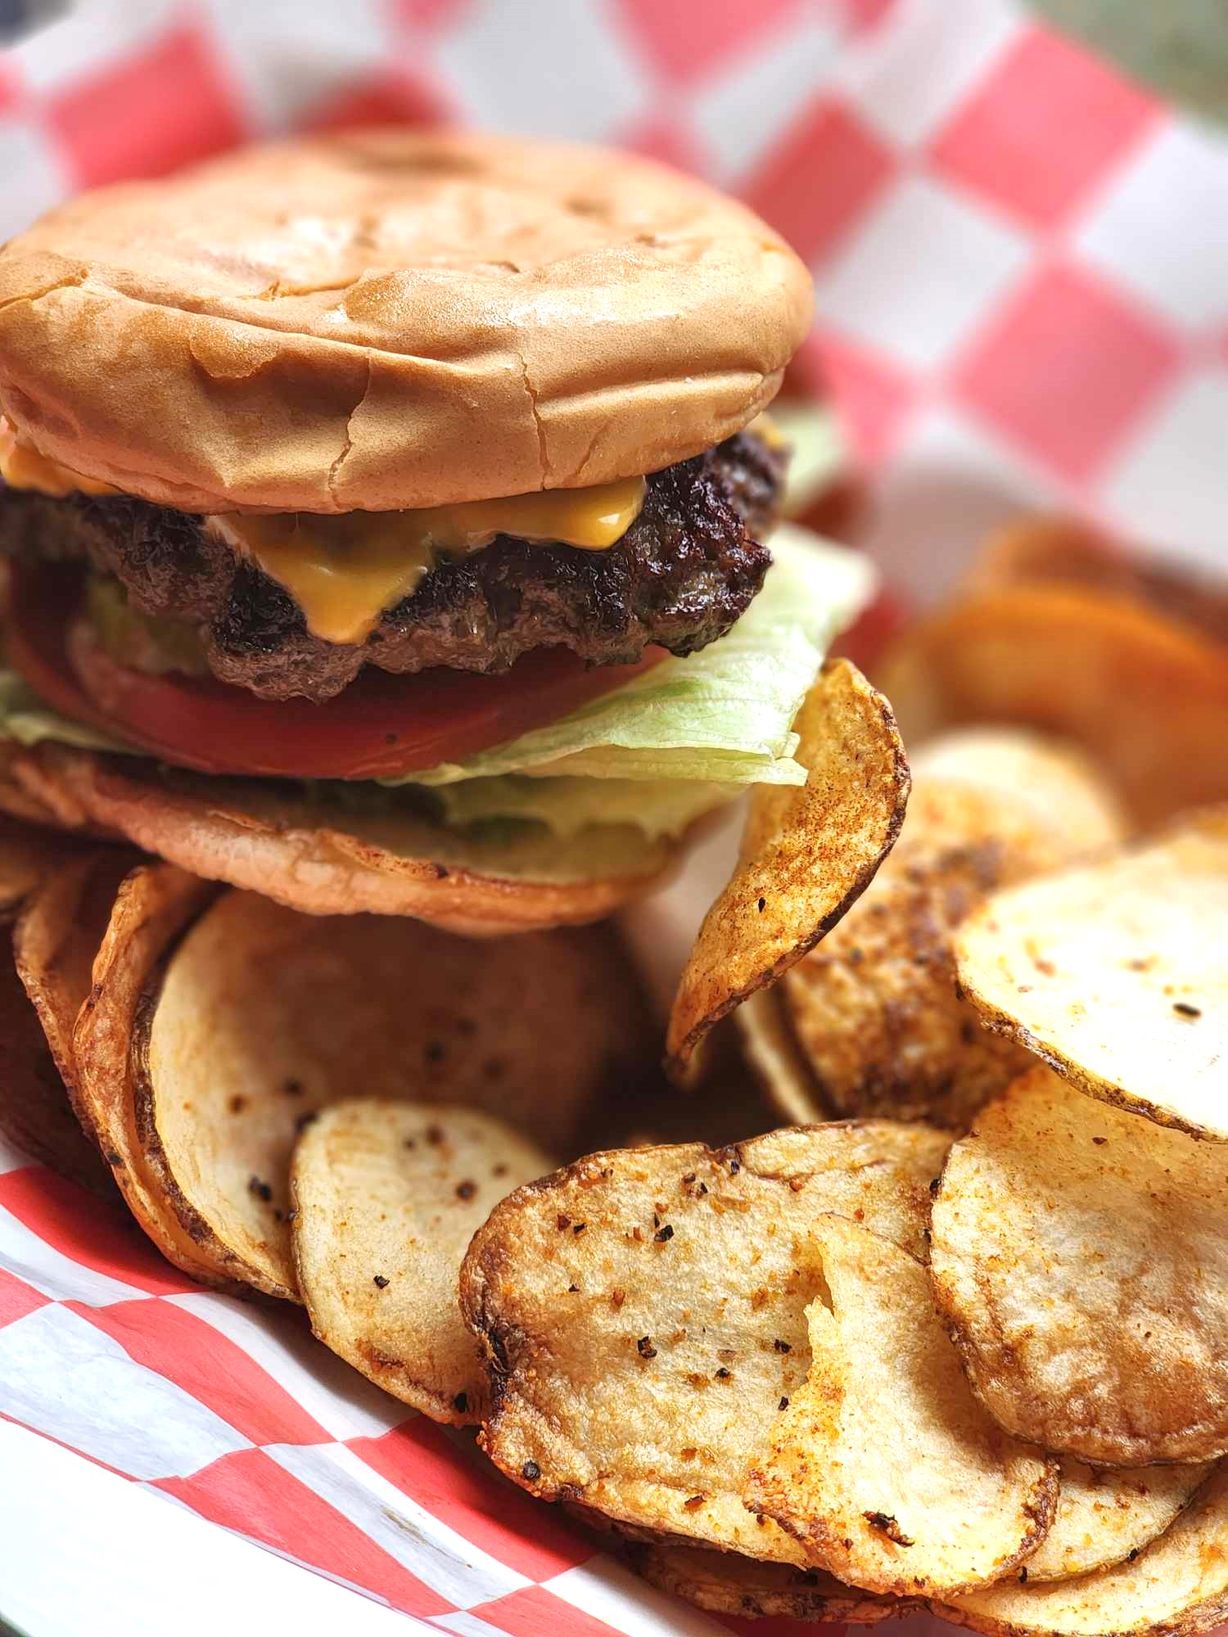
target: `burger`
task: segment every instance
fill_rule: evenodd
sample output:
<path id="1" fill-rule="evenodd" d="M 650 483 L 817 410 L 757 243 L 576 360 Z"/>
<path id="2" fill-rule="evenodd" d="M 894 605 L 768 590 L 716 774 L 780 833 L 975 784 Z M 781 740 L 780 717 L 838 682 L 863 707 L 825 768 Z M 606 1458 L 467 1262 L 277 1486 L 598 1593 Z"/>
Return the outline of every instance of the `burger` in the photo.
<path id="1" fill-rule="evenodd" d="M 233 154 L 169 179 L 107 187 L 59 207 L 0 251 L 0 540 L 8 565 L 0 723 L 0 805 L 29 818 L 125 838 L 194 872 L 260 891 L 304 911 L 410 914 L 470 932 L 594 919 L 652 886 L 701 819 L 755 782 L 802 783 L 790 724 L 829 640 L 865 601 L 868 575 L 853 554 L 777 529 L 788 452 L 765 412 L 810 323 L 810 278 L 788 246 L 750 211 L 693 180 L 627 154 L 488 136 L 395 129 L 293 140 Z"/>

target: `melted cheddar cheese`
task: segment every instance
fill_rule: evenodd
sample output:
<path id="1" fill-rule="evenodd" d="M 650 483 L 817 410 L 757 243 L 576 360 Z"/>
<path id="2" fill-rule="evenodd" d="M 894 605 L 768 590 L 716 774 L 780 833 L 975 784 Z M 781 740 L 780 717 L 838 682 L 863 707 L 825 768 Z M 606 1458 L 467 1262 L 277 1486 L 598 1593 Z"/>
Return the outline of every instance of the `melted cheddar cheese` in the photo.
<path id="1" fill-rule="evenodd" d="M 325 641 L 350 645 L 363 643 L 384 610 L 408 596 L 438 561 L 478 550 L 503 533 L 538 543 L 560 543 L 588 550 L 606 550 L 622 537 L 641 511 L 647 487 L 645 478 L 637 477 L 581 489 L 548 491 L 414 510 L 338 514 L 290 513 L 224 513 L 206 518 L 204 525 L 284 587 L 302 609 L 310 632 Z M 0 476 L 8 485 L 63 498 L 75 492 L 99 495 L 119 493 L 113 487 L 76 474 L 21 441 L 6 422 L 0 424 Z"/>

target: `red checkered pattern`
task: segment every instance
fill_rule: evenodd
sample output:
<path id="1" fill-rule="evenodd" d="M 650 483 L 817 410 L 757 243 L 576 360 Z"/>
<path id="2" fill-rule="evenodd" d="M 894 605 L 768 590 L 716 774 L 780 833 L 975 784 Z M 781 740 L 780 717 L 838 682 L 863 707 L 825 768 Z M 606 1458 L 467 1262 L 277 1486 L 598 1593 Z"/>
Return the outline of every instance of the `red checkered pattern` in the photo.
<path id="1" fill-rule="evenodd" d="M 300 1310 L 256 1306 L 201 1290 L 162 1261 L 125 1214 L 0 1146 L 0 1413 L 284 1556 L 459 1637 L 555 1631 L 562 1637 L 607 1637 L 627 1629 L 626 1609 L 669 1630 L 674 1615 L 561 1517 L 501 1480 L 465 1435 L 443 1431 L 367 1384 L 314 1341 Z M 682 1617 L 695 1634 L 732 1629 L 699 1615 Z"/>
<path id="2" fill-rule="evenodd" d="M 932 594 L 988 525 L 1024 504 L 1060 501 L 1223 566 L 1228 367 L 1228 152 L 1218 139 L 1003 0 L 509 0 L 78 0 L 70 14 L 20 43 L 0 66 L 1 235 L 78 187 L 158 172 L 268 131 L 380 120 L 453 121 L 625 144 L 709 176 L 745 197 L 795 243 L 815 271 L 820 316 L 801 366 L 829 384 L 859 456 L 878 474 L 876 550 L 901 589 Z M 0 1159 L 0 1413 L 269 1547 L 457 1637 L 786 1631 L 703 1616 L 643 1589 L 563 1521 L 501 1482 L 465 1440 L 410 1417 L 311 1341 L 301 1315 L 202 1293 L 165 1265 L 127 1221 L 12 1153 Z"/>

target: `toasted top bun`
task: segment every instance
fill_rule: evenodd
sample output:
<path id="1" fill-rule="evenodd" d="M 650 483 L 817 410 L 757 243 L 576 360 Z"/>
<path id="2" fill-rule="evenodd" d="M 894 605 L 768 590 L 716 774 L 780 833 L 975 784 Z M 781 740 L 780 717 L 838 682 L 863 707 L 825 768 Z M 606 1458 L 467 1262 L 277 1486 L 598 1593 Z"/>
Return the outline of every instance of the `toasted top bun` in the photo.
<path id="1" fill-rule="evenodd" d="M 406 508 L 604 482 L 663 468 L 739 430 L 775 396 L 782 370 L 804 335 L 812 306 L 809 276 L 795 254 L 750 211 L 691 179 L 630 155 L 493 136 L 390 129 L 302 139 L 238 152 L 172 178 L 96 189 L 55 210 L 0 250 L 0 406 L 37 450 L 80 473 L 156 502 L 198 512 L 250 507 L 325 512 Z"/>

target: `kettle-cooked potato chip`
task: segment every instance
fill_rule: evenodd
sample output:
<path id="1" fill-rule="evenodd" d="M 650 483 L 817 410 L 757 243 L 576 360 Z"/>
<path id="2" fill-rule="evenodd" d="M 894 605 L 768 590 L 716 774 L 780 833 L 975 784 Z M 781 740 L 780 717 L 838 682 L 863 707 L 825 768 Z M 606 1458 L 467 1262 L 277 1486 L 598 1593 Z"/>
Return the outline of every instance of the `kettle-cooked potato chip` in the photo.
<path id="1" fill-rule="evenodd" d="M 72 1033 L 92 985 L 94 960 L 100 950 L 122 881 L 139 862 L 139 856 L 125 849 L 107 847 L 88 850 L 74 849 L 56 869 L 50 870 L 29 897 L 13 929 L 15 965 L 40 1022 L 69 1098 L 87 1132 L 94 1136 L 89 1110 L 80 1101 Z"/>
<path id="2" fill-rule="evenodd" d="M 138 1123 L 136 1100 L 137 1067 L 132 1054 L 133 1037 L 148 987 L 166 951 L 210 899 L 215 889 L 171 865 L 155 864 L 135 869 L 121 884 L 93 966 L 93 984 L 74 1026 L 71 1051 L 78 1108 L 85 1128 L 93 1134 L 135 1219 L 168 1259 L 202 1282 L 233 1288 L 234 1274 L 201 1251 L 177 1214 Z"/>
<path id="3" fill-rule="evenodd" d="M 680 1077 L 694 1052 L 715 1023 L 802 958 L 839 920 L 864 890 L 897 838 L 908 798 L 910 773 L 890 705 L 847 660 L 828 660 L 802 706 L 795 725 L 801 739 L 796 756 L 809 773 L 805 787 L 760 786 L 754 791 L 736 871 L 705 917 L 680 982 L 671 1013 L 667 1042 L 671 1070 Z"/>
<path id="4" fill-rule="evenodd" d="M 808 1372 L 770 1434 L 771 1451 L 755 1463 L 745 1495 L 750 1507 L 780 1524 L 802 1544 L 810 1562 L 849 1583 L 894 1596 L 949 1594 L 1000 1578 L 1028 1557 L 1049 1529 L 1057 1503 L 1057 1469 L 1039 1451 L 1004 1434 L 973 1395 L 936 1307 L 925 1267 L 897 1245 L 860 1225 L 834 1216 L 820 1219 L 810 1229 L 821 1264 L 815 1294 L 807 1310 L 811 1354 Z"/>
<path id="5" fill-rule="evenodd" d="M 1096 1470 L 1065 1456 L 1060 1462 L 1060 1491 L 1056 1515 L 1049 1533 L 1027 1561 L 1027 1582 L 1039 1582 L 1081 1575 L 1125 1561 L 1163 1533 L 1187 1505 L 1213 1469 L 1212 1464 L 1174 1465 L 1132 1469 Z"/>
<path id="6" fill-rule="evenodd" d="M 962 925 L 955 941 L 960 983 L 991 1027 L 1022 1043 L 1087 1093 L 1207 1138 L 1228 1142 L 1228 1098 L 1225 1094 L 1225 1062 L 1228 1057 L 1228 806 L 1189 816 L 1149 845 L 996 894 Z"/>
<path id="7" fill-rule="evenodd" d="M 0 959 L 0 1132 L 36 1159 L 85 1186 L 110 1190 L 110 1174 L 82 1133 L 70 1107 L 57 1063 L 12 960 Z M 31 897 L 38 894 L 48 877 L 72 866 L 81 850 L 72 842 L 0 815 L 0 932 L 4 931 Z"/>
<path id="8" fill-rule="evenodd" d="M 0 812 L 0 918 L 11 918 L 30 894 L 51 872 L 76 856 L 80 850 L 77 844 L 64 836 L 35 828 Z"/>
<path id="9" fill-rule="evenodd" d="M 977 1591 L 934 1610 L 943 1617 L 994 1637 L 1189 1637 L 1212 1630 L 1228 1618 L 1228 1470 L 1221 1466 L 1167 1531 L 1130 1561 L 1076 1578 L 1048 1583 L 1009 1581 Z"/>
<path id="10" fill-rule="evenodd" d="M 485 945 L 401 917 L 311 917 L 251 894 L 223 890 L 176 943 L 158 944 L 159 967 L 147 969 L 142 1003 L 115 1049 L 134 1063 L 131 1116 L 163 1210 L 175 1218 L 215 1277 L 239 1278 L 270 1294 L 293 1299 L 297 1292 L 288 1224 L 290 1159 L 296 1136 L 316 1109 L 355 1093 L 489 1107 L 549 1145 L 570 1144 L 597 1090 L 633 1079 L 645 1058 L 648 1026 L 635 975 L 619 941 L 608 927 L 556 930 Z"/>
<path id="11" fill-rule="evenodd" d="M 5 970 L 0 998 L 0 1052 L 4 1064 L 0 1084 L 0 1126 L 50 1167 L 96 1191 L 113 1193 L 112 1173 L 101 1156 L 86 1107 L 80 1097 L 71 1039 L 77 1016 L 91 989 L 93 960 L 101 944 L 121 880 L 137 862 L 137 855 L 115 848 L 84 849 L 67 842 L 57 863 L 46 846 L 13 930 L 14 968 Z"/>
<path id="12" fill-rule="evenodd" d="M 1071 739 L 1109 775 L 1134 820 L 1148 826 L 1185 809 L 1228 798 L 1228 646 L 1196 626 L 1151 605 L 1096 586 L 1029 582 L 972 587 L 910 628 L 885 659 L 875 679 L 891 699 L 910 747 L 950 727 L 977 723 L 1014 724 Z"/>
<path id="13" fill-rule="evenodd" d="M 637 1572 L 653 1586 L 707 1611 L 751 1618 L 773 1618 L 866 1625 L 901 1616 L 917 1604 L 893 1597 L 878 1596 L 844 1585 L 826 1572 L 663 1540 L 628 1543 L 624 1553 Z"/>
<path id="14" fill-rule="evenodd" d="M 800 1549 L 782 1531 L 756 1522 L 740 1499 L 748 1467 L 767 1448 L 773 1427 L 807 1373 L 808 1348 L 804 1311 L 821 1275 L 809 1232 L 823 1213 L 837 1211 L 861 1220 L 923 1255 L 931 1184 L 950 1140 L 924 1127 L 870 1122 L 784 1130 L 719 1151 L 692 1144 L 598 1153 L 509 1195 L 475 1236 L 461 1275 L 461 1311 L 486 1350 L 495 1404 L 482 1436 L 491 1459 L 524 1488 L 547 1498 L 567 1497 L 616 1520 L 766 1558 L 801 1562 Z"/>
<path id="15" fill-rule="evenodd" d="M 495 1117 L 477 1110 L 361 1097 L 323 1108 L 298 1140 L 292 1162 L 293 1244 L 299 1287 L 317 1337 L 374 1382 L 437 1420 L 462 1423 L 480 1420 L 484 1385 L 475 1342 L 459 1317 L 458 1276 L 470 1239 L 497 1201 L 520 1184 L 549 1171 L 553 1163 L 542 1151 Z"/>
<path id="16" fill-rule="evenodd" d="M 811 1066 L 798 1040 L 781 998 L 781 987 L 779 983 L 748 997 L 736 1013 L 737 1030 L 744 1058 L 771 1103 L 783 1116 L 796 1123 L 819 1121 L 832 1117 L 833 1111 L 825 1101 Z"/>
<path id="17" fill-rule="evenodd" d="M 956 992 L 952 931 L 993 889 L 1036 875 L 1120 838 L 1120 819 L 1107 789 L 1079 753 L 1012 728 L 955 732 L 922 748 L 913 761 L 913 788 L 901 836 L 871 886 L 821 944 L 788 972 L 769 994 L 782 1013 L 778 1032 L 793 1041 L 811 1073 L 808 1096 L 790 1058 L 766 1065 L 768 1090 L 792 1118 L 812 1119 L 822 1113 L 923 1119 L 964 1130 L 976 1109 L 1028 1066 L 1027 1052 L 981 1027 L 975 1009 Z M 764 1018 L 756 1013 L 743 1026 L 763 1047 Z"/>
<path id="18" fill-rule="evenodd" d="M 1228 643 L 1228 588 L 1222 578 L 1193 563 L 1122 547 L 1085 522 L 1069 516 L 1032 514 L 1020 517 L 993 533 L 979 553 L 966 583 L 981 587 L 1023 582 L 1067 584 L 1126 599 L 1188 625 L 1221 643 Z"/>
<path id="19" fill-rule="evenodd" d="M 999 1423 L 1011 1432 L 1095 1465 L 1132 1466 L 1210 1460 L 1228 1451 L 1228 1147 L 1204 1142 L 1084 1096 L 1039 1065 L 979 1114 L 975 1129 L 951 1149 L 932 1215 L 932 1278 L 976 1391 Z"/>

